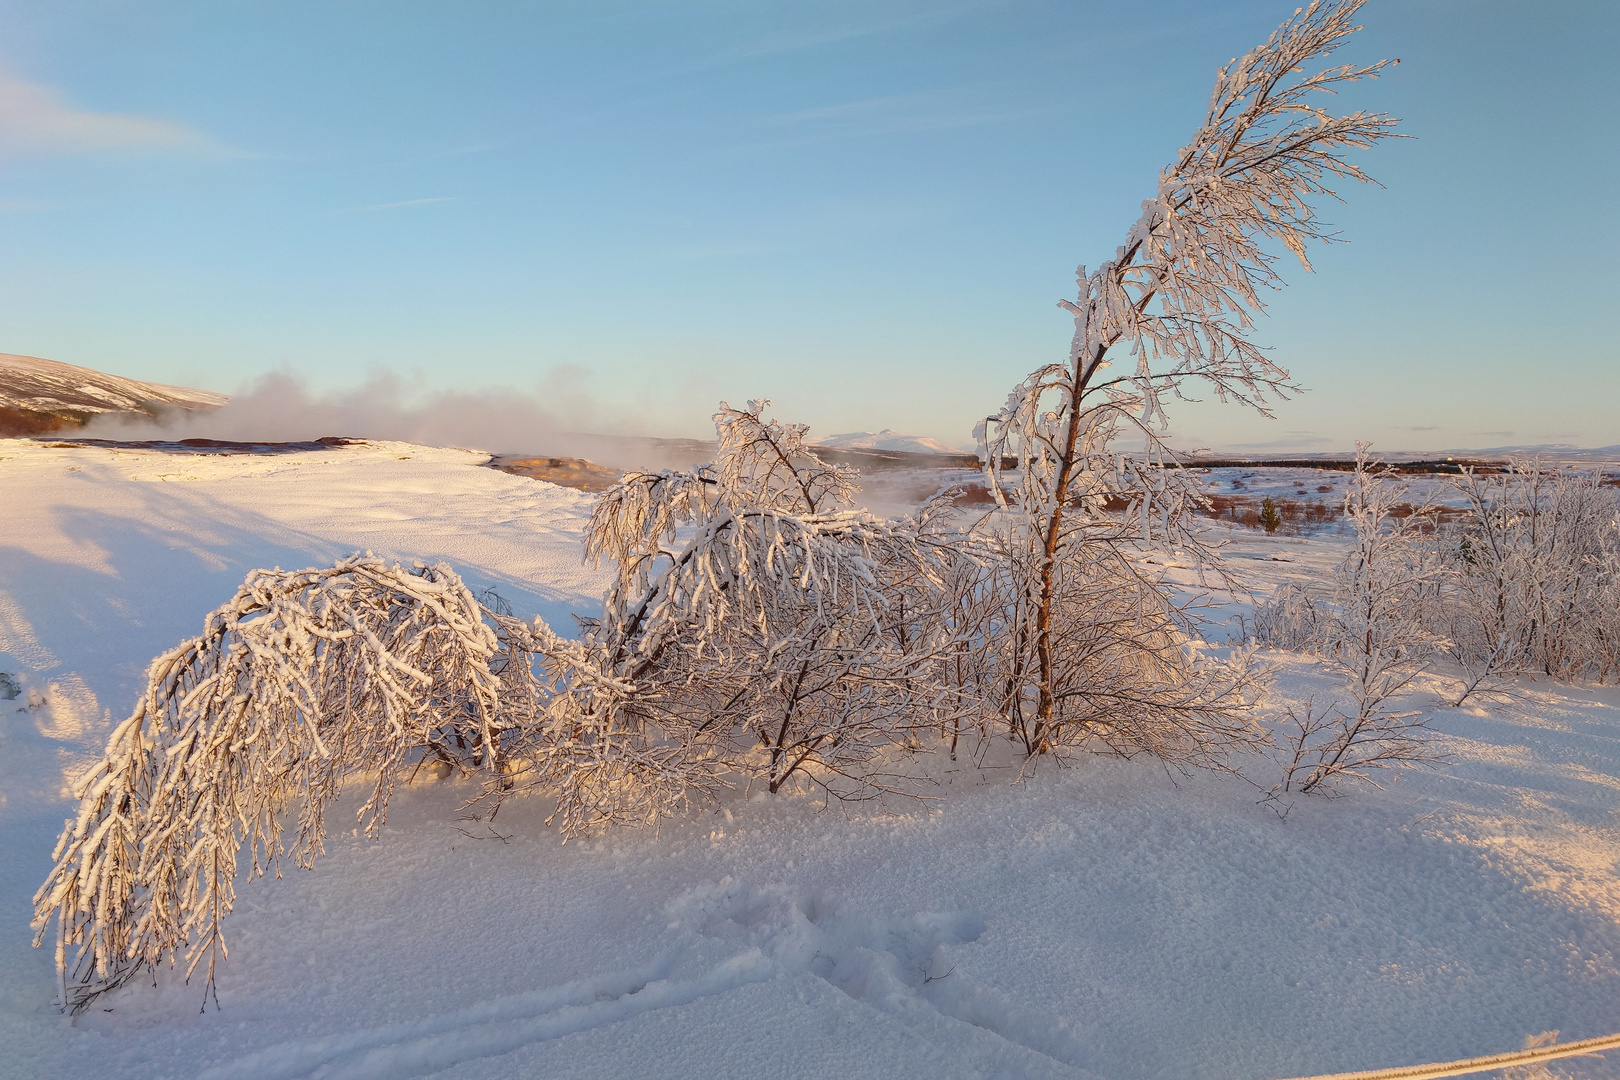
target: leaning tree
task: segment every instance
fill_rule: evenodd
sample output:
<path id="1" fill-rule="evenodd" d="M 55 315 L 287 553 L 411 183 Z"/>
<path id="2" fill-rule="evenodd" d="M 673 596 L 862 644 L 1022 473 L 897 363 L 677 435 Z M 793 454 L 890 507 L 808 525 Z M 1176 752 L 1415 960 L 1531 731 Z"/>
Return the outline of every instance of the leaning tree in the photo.
<path id="1" fill-rule="evenodd" d="M 1238 710 L 1252 674 L 1240 658 L 1226 667 L 1191 656 L 1189 612 L 1136 556 L 1146 547 L 1170 545 L 1185 552 L 1201 567 L 1214 565 L 1189 520 L 1202 499 L 1165 444 L 1165 404 L 1195 386 L 1268 414 L 1268 403 L 1292 389 L 1289 373 L 1251 340 L 1255 317 L 1265 309 L 1261 292 L 1280 283 L 1276 262 L 1285 248 L 1308 270 L 1307 244 L 1334 239 L 1317 217 L 1314 202 L 1337 197 L 1334 183 L 1370 179 L 1346 155 L 1392 135 L 1397 121 L 1383 113 L 1328 111 L 1321 102 L 1349 83 L 1378 76 L 1392 62 L 1321 66 L 1355 30 L 1360 0 L 1316 1 L 1282 24 L 1263 44 L 1220 69 L 1202 125 L 1169 165 L 1112 259 L 1090 272 L 1079 268 L 1077 299 L 1059 301 L 1075 322 L 1067 361 L 1035 370 L 977 430 L 990 488 L 1002 500 L 1002 462 L 1014 458 L 1022 465 L 1001 541 L 1012 555 L 1000 670 L 1013 733 L 1031 754 L 1101 737 L 1116 749 L 1149 748 L 1171 735 L 1209 747 L 1243 734 Z M 1126 433 L 1143 436 L 1146 453 L 1128 457 L 1115 446 Z M 1123 677 L 1132 687 L 1111 707 L 1104 692 Z"/>

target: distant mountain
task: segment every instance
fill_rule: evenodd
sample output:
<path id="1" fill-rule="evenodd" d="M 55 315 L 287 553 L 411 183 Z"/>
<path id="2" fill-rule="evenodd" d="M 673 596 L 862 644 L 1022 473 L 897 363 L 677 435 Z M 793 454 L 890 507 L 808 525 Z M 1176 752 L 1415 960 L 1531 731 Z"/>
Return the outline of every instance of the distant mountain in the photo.
<path id="1" fill-rule="evenodd" d="M 98 415 L 123 413 L 156 416 L 168 410 L 209 410 L 227 403 L 228 397 L 213 392 L 138 381 L 48 359 L 0 353 L 0 437 L 42 434 L 82 426 Z"/>
<path id="2" fill-rule="evenodd" d="M 1447 453 L 1472 453 L 1476 455 L 1489 455 L 1503 457 L 1526 457 L 1541 456 L 1554 460 L 1613 460 L 1620 456 L 1620 445 L 1589 448 L 1578 447 L 1570 444 L 1532 444 L 1495 447 L 1474 451 L 1447 451 Z"/>
<path id="3" fill-rule="evenodd" d="M 959 456 L 961 451 L 930 438 L 900 434 L 888 428 L 878 432 L 857 432 L 834 435 L 811 440 L 812 444 L 833 449 L 860 450 L 878 450 L 917 454 L 943 454 Z"/>
<path id="4" fill-rule="evenodd" d="M 1580 447 L 1569 444 L 1525 444 L 1493 447 L 1458 447 L 1435 450 L 1393 450 L 1374 446 L 1372 455 L 1376 460 L 1395 464 L 1444 461 L 1503 462 L 1509 459 L 1539 457 L 1548 462 L 1620 464 L 1620 444 L 1598 447 Z M 1204 465 L 1216 460 L 1275 465 L 1289 463 L 1307 466 L 1315 462 L 1342 462 L 1354 460 L 1354 452 L 1346 448 L 1328 451 L 1297 451 L 1269 450 L 1260 454 L 1240 445 L 1231 450 L 1196 449 L 1182 452 L 1187 462 Z"/>

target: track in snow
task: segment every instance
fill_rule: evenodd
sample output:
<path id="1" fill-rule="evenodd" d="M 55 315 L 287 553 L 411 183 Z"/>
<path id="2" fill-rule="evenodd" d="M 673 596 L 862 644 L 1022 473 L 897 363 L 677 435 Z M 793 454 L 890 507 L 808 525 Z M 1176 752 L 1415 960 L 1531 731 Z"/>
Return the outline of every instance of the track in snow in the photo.
<path id="1" fill-rule="evenodd" d="M 969 913 L 925 912 L 878 920 L 848 909 L 826 894 L 793 894 L 781 889 L 753 889 L 727 879 L 689 892 L 668 906 L 679 944 L 654 962 L 545 989 L 483 1001 L 464 1009 L 419 1021 L 276 1045 L 201 1073 L 199 1080 L 386 1080 L 431 1074 L 467 1061 L 506 1054 L 533 1043 L 552 1040 L 780 977 L 813 976 L 927 1038 L 942 1028 L 963 1023 L 995 1037 L 980 1048 L 984 1066 L 1007 1065 L 1007 1059 L 1041 1058 L 1039 1071 L 1061 1076 L 1084 1076 L 1083 1051 L 1063 1021 L 1018 1007 L 990 988 L 974 984 L 955 972 L 950 947 L 977 940 L 985 926 Z M 717 961 L 703 957 L 718 945 L 728 954 Z"/>

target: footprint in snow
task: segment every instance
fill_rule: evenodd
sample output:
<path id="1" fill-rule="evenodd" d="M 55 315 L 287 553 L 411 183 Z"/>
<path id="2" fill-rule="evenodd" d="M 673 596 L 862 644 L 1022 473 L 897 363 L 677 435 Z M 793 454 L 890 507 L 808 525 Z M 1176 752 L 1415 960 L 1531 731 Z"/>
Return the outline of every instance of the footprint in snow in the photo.
<path id="1" fill-rule="evenodd" d="M 928 911 L 881 918 L 867 916 L 825 892 L 750 887 L 728 877 L 680 896 L 667 909 L 676 942 L 665 955 L 646 965 L 531 992 L 487 1000 L 461 1010 L 413 1022 L 279 1044 L 205 1071 L 198 1080 L 371 1080 L 427 1075 L 466 1061 L 506 1054 L 527 1045 L 631 1019 L 783 976 L 813 976 L 931 1041 L 964 1042 L 961 1025 L 970 1025 L 965 1051 L 995 1073 L 1012 1064 L 1027 1073 L 1032 1054 L 1044 1074 L 1084 1077 L 1084 1052 L 1063 1021 L 1016 1005 L 995 989 L 975 984 L 959 971 L 951 947 L 976 941 L 986 930 L 982 920 L 969 913 Z M 721 942 L 731 954 L 678 977 L 672 974 L 704 943 Z"/>

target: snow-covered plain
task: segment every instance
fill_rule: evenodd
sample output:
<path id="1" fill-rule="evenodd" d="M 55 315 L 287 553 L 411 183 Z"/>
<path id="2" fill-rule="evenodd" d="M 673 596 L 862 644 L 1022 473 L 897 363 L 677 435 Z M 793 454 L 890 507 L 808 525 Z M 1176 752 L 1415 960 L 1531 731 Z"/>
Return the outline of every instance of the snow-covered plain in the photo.
<path id="1" fill-rule="evenodd" d="M 322 564 L 360 548 L 403 560 L 441 561 L 556 626 L 597 606 L 605 575 L 579 565 L 579 532 L 593 497 L 480 467 L 485 454 L 382 443 L 266 455 L 185 454 L 0 441 L 0 670 L 18 675 L 21 693 L 0 703 L 0 1077 L 731 1077 L 1011 1076 L 1262 1079 L 1446 1059 L 1518 1048 L 1525 1036 L 1557 1027 L 1568 1040 L 1620 1031 L 1620 691 L 1527 682 L 1517 704 L 1458 710 L 1438 708 L 1438 675 L 1411 703 L 1428 710 L 1452 763 L 1335 800 L 1302 800 L 1282 822 L 1239 776 L 1170 776 L 1151 762 L 1087 759 L 1020 779 L 1012 762 L 936 761 L 937 802 L 828 808 L 804 797 L 734 799 L 648 831 L 619 831 L 564 845 L 544 827 L 545 806 L 510 802 L 493 823 L 457 819 L 464 791 L 452 782 L 422 782 L 398 792 L 380 842 L 340 832 L 316 868 L 242 886 L 215 1008 L 174 972 L 123 988 L 74 1021 L 56 1012 L 50 950 L 29 948 L 31 901 L 70 803 L 64 780 L 99 752 L 114 720 L 127 714 L 148 658 L 191 633 L 252 566 Z M 1233 564 L 1261 594 L 1283 580 L 1319 581 L 1337 559 L 1340 541 L 1231 530 Z M 1279 699 L 1332 694 L 1333 685 L 1308 662 L 1277 653 Z M 1559 1062 L 1569 1077 L 1620 1077 L 1620 1061 Z M 1259 758 L 1241 763 L 1255 783 L 1270 785 L 1271 766 Z"/>

